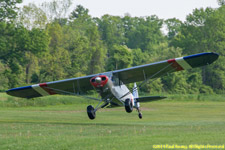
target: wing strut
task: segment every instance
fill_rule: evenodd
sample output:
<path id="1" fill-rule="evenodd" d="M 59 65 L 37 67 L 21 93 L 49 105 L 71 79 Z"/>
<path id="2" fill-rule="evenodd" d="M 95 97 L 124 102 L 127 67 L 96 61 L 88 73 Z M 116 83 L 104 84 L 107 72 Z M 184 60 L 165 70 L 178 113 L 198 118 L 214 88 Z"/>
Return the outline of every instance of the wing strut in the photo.
<path id="1" fill-rule="evenodd" d="M 144 70 L 143 71 L 144 76 L 145 80 L 137 87 L 136 88 L 140 87 L 138 88 L 140 88 L 144 85 L 151 79 L 153 78 L 160 73 L 166 69 L 174 63 L 171 63 L 165 67 L 157 72 L 151 76 L 147 78 L 146 77 Z M 171 72 L 174 70 L 176 70 L 176 68 L 171 69 L 170 71 L 166 72 L 160 76 L 160 77 L 166 74 L 166 73 L 170 73 Z M 152 81 L 152 82 L 156 80 L 157 78 Z"/>
<path id="2" fill-rule="evenodd" d="M 101 99 L 96 98 L 92 97 L 85 96 L 83 95 L 77 94 L 70 92 L 57 89 L 49 87 L 43 87 L 51 90 L 53 90 L 55 92 L 59 92 L 57 94 L 63 93 L 67 95 L 70 95 L 83 97 L 89 99 L 100 101 Z"/>
<path id="3" fill-rule="evenodd" d="M 166 69 L 170 66 L 174 64 L 172 63 L 170 63 L 170 64 L 160 70 L 151 76 L 147 78 L 146 77 L 144 70 L 143 69 L 143 74 L 145 78 L 145 79 L 137 88 L 137 86 L 133 88 L 132 89 L 132 94 L 133 92 L 133 91 L 137 90 L 137 89 L 142 87 L 144 85 L 151 79 L 153 78 L 160 73 Z M 160 76 L 160 77 L 177 69 L 178 68 L 174 68 L 169 71 L 164 73 Z M 121 97 L 123 97 L 130 93 L 130 91 L 128 92 Z M 157 78 L 153 80 L 152 81 L 152 82 L 156 80 Z"/>
<path id="4" fill-rule="evenodd" d="M 136 92 L 137 94 L 137 89 L 140 88 L 147 83 L 148 83 L 149 80 L 153 78 L 157 75 L 159 74 L 166 69 L 172 65 L 174 64 L 172 63 L 170 63 L 170 64 L 160 70 L 151 76 L 147 78 L 146 77 L 145 71 L 143 69 L 143 75 L 145 80 L 137 87 L 135 83 L 135 85 L 132 89 L 132 93 Z M 137 102 L 138 96 L 135 96 L 134 99 L 135 106 L 138 112 L 138 115 L 140 119 L 142 118 L 142 114 L 140 110 L 140 105 L 138 101 Z M 178 68 L 174 68 L 172 69 L 167 72 L 163 73 L 160 77 L 177 69 Z M 125 94 L 123 95 L 125 96 L 130 93 L 130 91 Z M 157 78 L 151 81 L 151 82 L 155 81 Z"/>
<path id="5" fill-rule="evenodd" d="M 147 83 L 148 83 L 149 80 L 153 78 L 160 73 L 166 69 L 170 66 L 174 64 L 172 63 L 170 63 L 170 64 L 160 70 L 151 76 L 147 78 L 146 77 L 145 71 L 143 70 L 144 79 L 146 79 L 137 87 L 135 82 L 135 84 L 133 88 L 132 87 L 132 91 L 133 95 L 135 93 L 134 97 L 134 101 L 136 109 L 137 109 L 139 118 L 142 119 L 142 114 L 140 108 L 140 104 L 138 100 L 138 88 L 140 88 Z M 160 77 L 173 71 L 177 69 L 178 68 L 174 68 L 172 69 L 167 72 L 163 73 Z M 158 78 L 155 78 L 155 79 L 150 82 L 152 82 L 156 80 Z"/>

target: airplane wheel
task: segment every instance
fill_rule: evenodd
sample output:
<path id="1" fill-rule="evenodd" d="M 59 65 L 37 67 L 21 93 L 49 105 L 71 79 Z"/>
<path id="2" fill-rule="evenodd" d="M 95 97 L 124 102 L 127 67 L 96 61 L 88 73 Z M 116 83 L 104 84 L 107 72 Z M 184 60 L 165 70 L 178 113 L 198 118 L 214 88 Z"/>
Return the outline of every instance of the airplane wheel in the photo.
<path id="1" fill-rule="evenodd" d="M 89 119 L 93 120 L 94 118 L 95 120 L 96 115 L 94 109 L 92 105 L 89 105 L 87 108 L 87 112 Z"/>
<path id="2" fill-rule="evenodd" d="M 125 108 L 126 112 L 131 113 L 133 109 L 133 107 L 132 103 L 130 99 L 126 99 L 125 102 Z"/>
<path id="3" fill-rule="evenodd" d="M 142 118 L 142 114 L 140 112 L 138 115 L 141 120 Z"/>

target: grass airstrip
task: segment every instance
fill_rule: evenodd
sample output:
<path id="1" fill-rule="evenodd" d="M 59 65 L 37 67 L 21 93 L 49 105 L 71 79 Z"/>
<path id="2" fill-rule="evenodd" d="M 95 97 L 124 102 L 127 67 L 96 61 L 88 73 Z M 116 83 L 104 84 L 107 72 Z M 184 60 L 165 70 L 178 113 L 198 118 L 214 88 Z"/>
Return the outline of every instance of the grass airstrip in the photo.
<path id="1" fill-rule="evenodd" d="M 168 99 L 163 100 L 150 103 L 142 103 L 141 106 L 143 114 L 143 119 L 139 119 L 136 111 L 130 114 L 126 113 L 124 108 L 105 108 L 97 112 L 97 116 L 95 120 L 89 120 L 86 113 L 86 109 L 87 105 L 91 104 L 95 106 L 97 102 L 78 97 L 66 96 L 52 96 L 28 100 L 11 97 L 1 92 L 0 97 L 0 150 L 83 150 L 87 149 L 94 150 L 132 150 L 136 149 L 140 150 L 163 149 L 225 149 L 222 147 L 225 143 L 225 95 L 169 95 Z M 207 148 L 200 147 L 209 145 Z M 196 145 L 191 148 L 190 145 Z M 218 146 L 217 148 L 209 146 Z"/>

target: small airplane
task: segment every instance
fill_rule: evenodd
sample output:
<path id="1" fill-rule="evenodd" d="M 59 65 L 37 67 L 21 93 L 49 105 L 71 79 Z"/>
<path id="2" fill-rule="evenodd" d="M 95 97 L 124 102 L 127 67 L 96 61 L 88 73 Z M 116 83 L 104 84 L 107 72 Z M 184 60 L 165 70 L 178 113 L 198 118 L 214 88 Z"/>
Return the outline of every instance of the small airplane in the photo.
<path id="1" fill-rule="evenodd" d="M 198 67 L 211 64 L 220 56 L 216 53 L 210 52 L 205 53 L 201 53 L 173 59 L 138 66 L 124 69 L 107 72 L 91 75 L 75 78 L 44 83 L 37 84 L 29 86 L 20 87 L 7 90 L 6 93 L 13 96 L 24 98 L 32 98 L 57 94 L 68 95 L 81 95 L 82 92 L 86 92 L 94 89 L 101 95 L 101 99 L 86 97 L 99 101 L 98 105 L 95 108 L 91 105 L 87 106 L 87 112 L 89 119 L 96 119 L 96 111 L 107 106 L 113 107 L 114 106 L 121 106 L 125 107 L 126 112 L 130 113 L 133 111 L 133 107 L 137 109 L 139 118 L 142 119 L 142 114 L 140 110 L 140 102 L 149 102 L 166 98 L 167 97 L 157 96 L 139 97 L 138 92 L 138 88 L 139 88 L 150 80 L 153 80 L 169 73 Z M 125 84 L 129 84 L 130 83 L 135 83 L 131 92 Z M 139 82 L 142 81 L 139 85 L 137 88 L 136 82 Z"/>

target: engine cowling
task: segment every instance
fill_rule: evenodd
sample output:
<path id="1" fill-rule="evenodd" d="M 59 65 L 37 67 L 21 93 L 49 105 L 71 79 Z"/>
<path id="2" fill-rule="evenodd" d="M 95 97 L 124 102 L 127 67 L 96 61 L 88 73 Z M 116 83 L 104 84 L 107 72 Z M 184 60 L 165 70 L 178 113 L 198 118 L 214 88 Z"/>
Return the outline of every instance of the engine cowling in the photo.
<path id="1" fill-rule="evenodd" d="M 108 78 L 106 75 L 100 75 L 95 77 L 94 77 L 90 79 L 90 83 L 91 83 L 93 87 L 97 89 L 105 87 L 105 86 L 107 83 L 109 79 Z"/>

